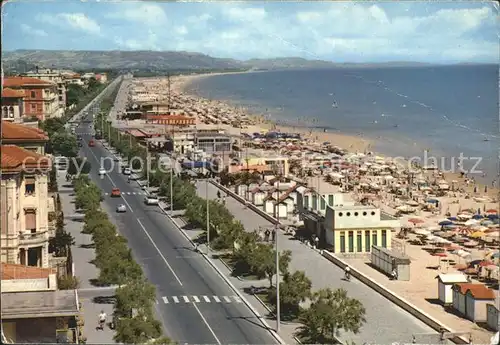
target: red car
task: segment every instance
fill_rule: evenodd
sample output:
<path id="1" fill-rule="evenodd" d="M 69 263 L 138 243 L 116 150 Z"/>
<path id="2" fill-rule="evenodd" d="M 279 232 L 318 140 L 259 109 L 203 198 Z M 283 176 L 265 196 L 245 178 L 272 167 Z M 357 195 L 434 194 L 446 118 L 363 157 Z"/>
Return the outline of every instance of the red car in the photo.
<path id="1" fill-rule="evenodd" d="M 111 197 L 119 197 L 121 196 L 121 192 L 119 188 L 113 188 L 111 192 Z"/>
<path id="2" fill-rule="evenodd" d="M 94 140 L 90 140 L 88 143 L 89 148 L 90 147 L 94 147 L 95 145 L 95 144 Z"/>

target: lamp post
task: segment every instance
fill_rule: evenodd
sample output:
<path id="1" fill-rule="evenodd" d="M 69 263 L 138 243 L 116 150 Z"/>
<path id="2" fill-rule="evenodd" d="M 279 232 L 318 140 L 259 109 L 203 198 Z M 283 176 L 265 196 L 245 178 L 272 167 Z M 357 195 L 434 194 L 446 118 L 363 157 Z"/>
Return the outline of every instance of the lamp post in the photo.
<path id="1" fill-rule="evenodd" d="M 171 214 L 173 215 L 174 208 L 173 207 L 173 173 L 175 162 L 174 158 L 173 160 L 173 154 L 172 157 L 171 161 L 170 178 L 170 206 Z"/>
<path id="2" fill-rule="evenodd" d="M 275 276 L 276 274 L 276 302 L 277 300 L 276 307 L 276 332 L 279 332 L 280 328 L 280 287 L 279 256 L 279 249 L 278 245 L 279 229 L 279 218 L 280 214 L 279 209 L 280 189 L 281 165 L 278 165 L 277 174 L 276 173 L 278 179 L 277 184 L 277 199 L 278 203 L 276 204 L 277 212 L 276 211 L 278 222 L 276 225 L 275 234 L 275 260 L 276 271 Z"/>
<path id="3" fill-rule="evenodd" d="M 209 206 L 208 187 L 208 183 L 209 185 L 208 179 L 208 175 L 205 181 L 206 185 L 205 184 L 206 190 L 205 188 L 206 198 L 206 223 L 207 233 L 206 237 L 207 241 L 207 255 L 209 255 L 210 251 L 210 217 Z"/>

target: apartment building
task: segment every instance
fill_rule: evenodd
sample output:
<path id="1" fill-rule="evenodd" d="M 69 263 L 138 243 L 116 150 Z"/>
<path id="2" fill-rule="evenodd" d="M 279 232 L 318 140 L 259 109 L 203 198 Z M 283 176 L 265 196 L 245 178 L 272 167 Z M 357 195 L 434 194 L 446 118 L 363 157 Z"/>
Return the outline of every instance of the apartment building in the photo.
<path id="1" fill-rule="evenodd" d="M 14 122 L 22 122 L 22 118 L 24 115 L 24 108 L 23 104 L 24 102 L 25 94 L 24 90 L 18 90 L 7 88 L 3 88 L 1 96 L 2 114 L 2 120 Z"/>
<path id="2" fill-rule="evenodd" d="M 72 84 L 78 85 L 83 87 L 85 84 L 85 83 L 81 77 L 81 75 L 76 73 L 64 73 L 63 76 L 64 80 L 67 85 Z"/>
<path id="3" fill-rule="evenodd" d="M 2 178 L 0 188 L 0 249 L 2 262 L 31 266 L 44 267 L 49 267 L 49 259 L 48 246 L 49 242 L 48 223 L 48 174 L 52 165 L 49 158 L 32 151 L 13 145 L 1 145 Z"/>
<path id="4" fill-rule="evenodd" d="M 38 67 L 35 71 L 31 71 L 24 74 L 25 76 L 42 80 L 58 84 L 57 85 L 57 93 L 58 97 L 59 107 L 64 111 L 66 107 L 66 82 L 64 77 L 61 71 L 49 69 L 38 69 Z"/>
<path id="5" fill-rule="evenodd" d="M 1 133 L 2 143 L 8 145 L 15 145 L 44 156 L 45 153 L 45 145 L 49 139 L 47 135 L 40 129 L 9 122 L 10 121 L 2 121 L 2 129 Z"/>
<path id="6" fill-rule="evenodd" d="M 53 117 L 61 117 L 64 113 L 64 108 L 59 107 L 59 100 L 57 87 L 56 83 L 34 78 L 21 76 L 17 76 L 13 77 L 5 77 L 3 81 L 3 87 L 18 90 L 23 90 L 25 94 L 23 101 L 23 106 L 25 117 L 36 117 L 40 120 L 44 120 Z"/>

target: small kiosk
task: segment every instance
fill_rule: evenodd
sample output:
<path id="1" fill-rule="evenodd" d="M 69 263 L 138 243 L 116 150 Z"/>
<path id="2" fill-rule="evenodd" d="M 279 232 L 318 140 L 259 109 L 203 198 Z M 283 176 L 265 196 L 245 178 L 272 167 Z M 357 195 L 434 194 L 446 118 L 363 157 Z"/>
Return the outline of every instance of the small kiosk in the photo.
<path id="1" fill-rule="evenodd" d="M 406 281 L 410 281 L 410 264 L 411 262 L 410 257 L 405 254 L 395 250 L 386 248 L 379 246 L 372 246 L 371 255 L 371 262 L 376 268 L 390 276 L 392 276 L 394 269 L 396 273 L 396 280 Z"/>

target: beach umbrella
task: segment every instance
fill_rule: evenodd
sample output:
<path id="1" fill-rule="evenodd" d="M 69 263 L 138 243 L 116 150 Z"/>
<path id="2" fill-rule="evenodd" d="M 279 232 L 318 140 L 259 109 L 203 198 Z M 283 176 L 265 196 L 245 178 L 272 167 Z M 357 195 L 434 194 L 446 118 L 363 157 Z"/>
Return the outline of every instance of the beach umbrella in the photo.
<path id="1" fill-rule="evenodd" d="M 499 212 L 495 209 L 489 209 L 485 211 L 486 213 L 491 214 L 496 214 Z"/>
<path id="2" fill-rule="evenodd" d="M 440 222 L 437 224 L 441 226 L 454 225 L 452 224 L 454 223 L 449 220 L 444 220 Z"/>
<path id="3" fill-rule="evenodd" d="M 479 264 L 480 267 L 486 267 L 491 265 L 495 265 L 494 264 L 492 261 L 488 260 L 482 260 Z"/>
<path id="4" fill-rule="evenodd" d="M 485 234 L 485 233 L 481 231 L 477 231 L 473 233 L 469 236 L 472 238 L 480 238 L 486 235 Z"/>
<path id="5" fill-rule="evenodd" d="M 464 224 L 466 226 L 471 226 L 475 225 L 479 223 L 478 221 L 473 219 L 471 219 L 467 220 Z"/>
<path id="6" fill-rule="evenodd" d="M 431 203 L 436 204 L 440 201 L 436 199 L 430 199 L 426 200 L 427 203 Z"/>
<path id="7" fill-rule="evenodd" d="M 451 221 L 456 221 L 459 219 L 456 217 L 452 217 L 454 216 L 446 218 Z"/>
<path id="8" fill-rule="evenodd" d="M 491 220 L 499 219 L 499 218 L 498 214 L 490 214 L 486 217 L 489 218 Z"/>
<path id="9" fill-rule="evenodd" d="M 495 252 L 497 253 L 493 253 L 490 257 L 492 259 L 500 258 L 500 252 Z"/>
<path id="10" fill-rule="evenodd" d="M 473 216 L 472 219 L 479 220 L 479 219 L 483 219 L 483 216 L 479 214 L 477 214 Z"/>
<path id="11" fill-rule="evenodd" d="M 424 223 L 424 220 L 423 220 L 419 218 L 411 218 L 407 220 L 409 221 L 408 222 L 415 224 L 419 224 Z"/>

